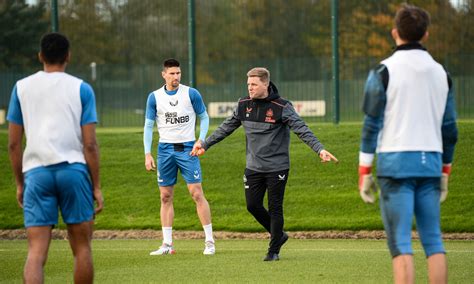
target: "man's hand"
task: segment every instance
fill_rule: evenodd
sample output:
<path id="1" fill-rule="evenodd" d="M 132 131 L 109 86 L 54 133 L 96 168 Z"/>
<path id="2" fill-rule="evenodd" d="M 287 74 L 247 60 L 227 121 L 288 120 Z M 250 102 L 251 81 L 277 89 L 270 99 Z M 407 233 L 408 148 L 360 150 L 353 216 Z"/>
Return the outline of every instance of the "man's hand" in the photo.
<path id="1" fill-rule="evenodd" d="M 375 201 L 375 195 L 377 191 L 377 188 L 373 179 L 373 177 L 371 171 L 371 167 L 361 166 L 359 166 L 359 192 L 362 199 L 365 203 L 368 203 L 373 204 Z"/>
<path id="2" fill-rule="evenodd" d="M 152 153 L 149 153 L 145 154 L 145 166 L 147 171 L 155 171 L 156 169 L 156 167 L 154 159 L 151 154 Z"/>
<path id="3" fill-rule="evenodd" d="M 23 195 L 24 189 L 23 185 L 17 185 L 17 191 L 16 195 L 18 204 L 20 208 L 23 208 Z"/>
<path id="4" fill-rule="evenodd" d="M 192 151 L 190 153 L 191 156 L 200 156 L 204 154 L 205 153 L 205 149 L 202 146 L 202 142 L 201 140 L 197 140 L 194 145 Z"/>
<path id="5" fill-rule="evenodd" d="M 448 193 L 448 184 L 449 176 L 451 172 L 451 164 L 444 164 L 442 170 L 441 182 L 440 189 L 441 189 L 440 196 L 440 201 L 441 203 L 445 201 L 447 197 Z"/>
<path id="6" fill-rule="evenodd" d="M 321 162 L 325 163 L 326 162 L 330 162 L 332 160 L 336 163 L 338 163 L 338 159 L 333 155 L 329 152 L 325 150 L 321 150 L 320 154 L 319 152 L 319 157 L 321 158 Z"/>
<path id="7" fill-rule="evenodd" d="M 100 188 L 94 188 L 93 194 L 94 198 L 95 202 L 96 200 L 97 205 L 95 209 L 95 214 L 99 214 L 103 209 L 104 203 L 104 199 Z"/>

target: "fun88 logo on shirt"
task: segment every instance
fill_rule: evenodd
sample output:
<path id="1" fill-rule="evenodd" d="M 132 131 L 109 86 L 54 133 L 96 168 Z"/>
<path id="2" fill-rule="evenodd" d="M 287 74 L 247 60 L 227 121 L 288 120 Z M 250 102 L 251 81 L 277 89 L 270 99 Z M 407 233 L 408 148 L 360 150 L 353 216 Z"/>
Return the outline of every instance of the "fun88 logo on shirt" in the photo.
<path id="1" fill-rule="evenodd" d="M 166 112 L 165 114 L 166 120 L 166 124 L 177 124 L 189 122 L 189 115 L 178 117 L 178 116 L 177 112 Z"/>

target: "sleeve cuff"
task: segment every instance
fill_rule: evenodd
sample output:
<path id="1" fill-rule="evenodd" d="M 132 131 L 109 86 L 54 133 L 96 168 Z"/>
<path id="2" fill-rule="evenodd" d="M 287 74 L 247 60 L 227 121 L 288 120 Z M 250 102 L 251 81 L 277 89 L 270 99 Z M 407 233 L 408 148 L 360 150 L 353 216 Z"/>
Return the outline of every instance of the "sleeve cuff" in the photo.
<path id="1" fill-rule="evenodd" d="M 375 155 L 373 153 L 369 153 L 359 152 L 359 164 L 360 166 L 371 167 L 373 162 L 374 158 Z"/>

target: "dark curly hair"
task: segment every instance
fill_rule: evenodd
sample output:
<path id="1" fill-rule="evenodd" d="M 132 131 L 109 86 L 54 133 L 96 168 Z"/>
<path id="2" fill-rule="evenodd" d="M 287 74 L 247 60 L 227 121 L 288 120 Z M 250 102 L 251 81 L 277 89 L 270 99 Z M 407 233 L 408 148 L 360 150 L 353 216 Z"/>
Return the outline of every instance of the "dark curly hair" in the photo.
<path id="1" fill-rule="evenodd" d="M 69 41 L 65 36 L 59 33 L 49 33 L 44 35 L 41 39 L 40 44 L 41 52 L 43 60 L 48 64 L 63 64 L 65 63 L 69 53 L 69 45 L 70 47 Z"/>

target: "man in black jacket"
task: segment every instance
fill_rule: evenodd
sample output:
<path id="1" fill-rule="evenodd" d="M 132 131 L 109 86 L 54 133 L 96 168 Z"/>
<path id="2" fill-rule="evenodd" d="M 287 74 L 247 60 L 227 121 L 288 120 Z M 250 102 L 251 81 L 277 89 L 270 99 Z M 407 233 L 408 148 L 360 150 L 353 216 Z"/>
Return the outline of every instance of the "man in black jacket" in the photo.
<path id="1" fill-rule="evenodd" d="M 279 253 L 281 246 L 287 241 L 288 236 L 283 230 L 283 200 L 285 188 L 287 182 L 290 162 L 289 157 L 290 129 L 315 152 L 319 155 L 323 162 L 338 161 L 335 157 L 327 151 L 296 112 L 291 103 L 279 96 L 277 88 L 270 80 L 270 73 L 267 69 L 258 67 L 252 69 L 247 73 L 248 79 L 247 83 L 249 96 L 239 100 L 238 105 L 232 116 L 226 119 L 205 142 L 196 144 L 191 155 L 202 155 L 209 148 L 231 134 L 234 130 L 243 125 L 246 136 L 246 167 L 244 177 L 244 181 L 247 209 L 255 218 L 271 235 L 270 245 L 264 261 L 272 261 L 279 260 Z M 268 211 L 264 208 L 263 203 L 264 195 L 268 188 Z"/>

